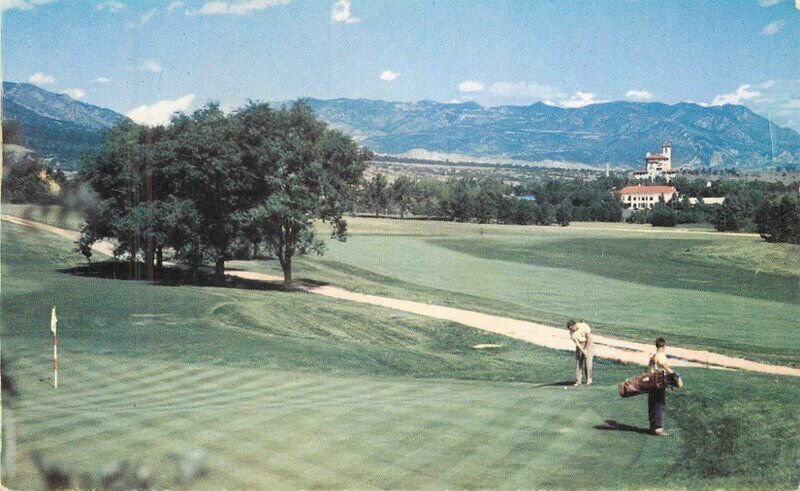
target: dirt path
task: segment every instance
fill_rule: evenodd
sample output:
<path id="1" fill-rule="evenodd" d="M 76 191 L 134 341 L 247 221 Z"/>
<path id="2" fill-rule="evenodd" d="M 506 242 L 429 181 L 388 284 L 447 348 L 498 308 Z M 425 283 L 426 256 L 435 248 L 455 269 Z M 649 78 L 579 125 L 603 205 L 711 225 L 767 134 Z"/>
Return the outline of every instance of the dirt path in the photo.
<path id="1" fill-rule="evenodd" d="M 466 310 L 418 302 L 357 293 L 333 286 L 304 286 L 305 291 L 333 298 L 380 306 L 424 316 L 453 322 L 532 343 L 544 347 L 561 350 L 575 350 L 566 328 L 557 328 L 536 323 Z M 721 369 L 736 369 L 780 375 L 800 377 L 800 368 L 772 365 L 704 351 L 673 347 L 668 347 L 667 352 L 674 366 L 698 366 Z M 652 345 L 595 335 L 595 355 L 603 358 L 642 365 L 646 365 L 653 350 Z M 76 241 L 79 233 L 3 214 L 2 219 L 9 222 L 45 231 Z M 283 277 L 245 271 L 227 271 L 228 275 L 251 280 L 274 282 L 283 282 Z M 100 254 L 111 256 L 114 246 L 106 241 L 95 245 L 93 249 Z"/>

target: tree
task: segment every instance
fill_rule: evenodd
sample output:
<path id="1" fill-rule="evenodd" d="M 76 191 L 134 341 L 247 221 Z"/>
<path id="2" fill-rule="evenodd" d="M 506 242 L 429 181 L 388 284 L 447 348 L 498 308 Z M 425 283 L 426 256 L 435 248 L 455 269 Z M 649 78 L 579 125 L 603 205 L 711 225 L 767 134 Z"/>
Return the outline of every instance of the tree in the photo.
<path id="1" fill-rule="evenodd" d="M 315 237 L 314 221 L 319 220 L 331 224 L 331 237 L 343 241 L 346 237 L 346 222 L 342 216 L 349 208 L 368 161 L 372 156 L 369 151 L 360 149 L 354 141 L 339 131 L 329 129 L 303 101 L 297 101 L 291 107 L 273 111 L 265 104 L 252 104 L 236 114 L 245 129 L 240 142 L 246 159 L 253 161 L 259 174 L 263 176 L 264 187 L 258 194 L 260 200 L 244 214 L 243 222 L 255 224 L 261 232 L 265 244 L 280 262 L 284 275 L 284 287 L 288 288 L 292 281 L 292 261 L 294 257 L 312 252 L 323 253 L 323 243 Z"/>
<path id="2" fill-rule="evenodd" d="M 674 227 L 677 222 L 677 218 L 675 210 L 667 206 L 662 201 L 654 205 L 650 213 L 650 222 L 653 227 Z"/>
<path id="3" fill-rule="evenodd" d="M 568 226 L 572 218 L 573 206 L 569 200 L 564 200 L 558 207 L 556 211 L 556 222 L 561 226 Z"/>
<path id="4" fill-rule="evenodd" d="M 51 170 L 37 160 L 31 160 L 6 166 L 2 180 L 2 197 L 4 201 L 15 203 L 27 203 L 50 204 L 55 200 L 54 188 L 55 182 Z"/>
<path id="5" fill-rule="evenodd" d="M 424 178 L 417 182 L 415 196 L 412 202 L 412 213 L 419 216 L 432 217 L 438 217 L 442 215 L 442 197 L 444 194 L 444 184 L 434 179 Z"/>
<path id="6" fill-rule="evenodd" d="M 718 211 L 715 220 L 715 229 L 722 232 L 733 231 L 739 231 L 742 227 L 741 209 L 732 197 L 728 197 Z"/>
<path id="7" fill-rule="evenodd" d="M 390 189 L 386 176 L 381 173 L 376 173 L 364 186 L 366 205 L 374 212 L 375 217 L 379 217 L 381 211 L 385 211 L 388 206 Z"/>
<path id="8" fill-rule="evenodd" d="M 401 175 L 392 183 L 391 190 L 392 201 L 396 206 L 401 218 L 411 210 L 416 193 L 416 182 L 407 176 Z"/>
<path id="9" fill-rule="evenodd" d="M 756 216 L 757 232 L 768 242 L 780 242 L 796 244 L 800 244 L 800 202 L 796 197 L 786 194 L 764 202 L 759 208 Z"/>
<path id="10" fill-rule="evenodd" d="M 226 116 L 216 104 L 209 104 L 190 115 L 183 115 L 174 119 L 172 126 L 174 162 L 166 166 L 175 185 L 174 194 L 177 198 L 191 202 L 196 214 L 197 221 L 191 235 L 192 243 L 188 251 L 193 270 L 206 258 L 214 262 L 214 282 L 220 284 L 224 282 L 225 261 L 233 259 L 240 246 L 245 225 L 244 216 L 261 194 L 265 183 L 256 160 L 243 155 L 243 145 L 251 135 L 243 125 L 242 118 Z"/>
<path id="11" fill-rule="evenodd" d="M 98 198 L 86 212 L 87 216 L 78 245 L 78 250 L 91 260 L 91 244 L 103 239 L 112 239 L 116 240 L 115 257 L 128 257 L 133 277 L 139 278 L 140 266 L 144 265 L 144 276 L 151 281 L 160 275 L 163 263 L 163 248 L 167 246 L 179 249 L 181 245 L 170 241 L 176 236 L 169 228 L 174 224 L 164 219 L 172 215 L 162 208 L 164 200 L 173 195 L 176 182 L 170 175 L 173 158 L 171 137 L 164 127 L 149 128 L 124 121 L 105 135 L 103 142 L 97 151 L 85 157 L 80 175 L 81 180 L 90 186 Z M 183 209 L 179 217 L 192 216 Z"/>

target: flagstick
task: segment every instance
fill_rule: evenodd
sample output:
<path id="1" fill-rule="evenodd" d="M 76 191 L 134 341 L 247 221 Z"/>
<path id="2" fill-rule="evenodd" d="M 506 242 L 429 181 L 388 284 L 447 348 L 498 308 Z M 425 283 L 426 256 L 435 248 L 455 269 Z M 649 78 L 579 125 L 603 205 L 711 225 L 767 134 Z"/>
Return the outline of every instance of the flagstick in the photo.
<path id="1" fill-rule="evenodd" d="M 57 322 L 56 309 L 54 305 L 51 314 L 51 323 L 50 327 L 53 334 L 53 359 L 54 381 L 54 388 L 58 388 L 58 364 L 57 341 Z"/>
<path id="2" fill-rule="evenodd" d="M 58 388 L 58 364 L 57 341 L 57 335 L 54 331 L 53 338 L 53 358 L 54 380 L 54 388 Z"/>

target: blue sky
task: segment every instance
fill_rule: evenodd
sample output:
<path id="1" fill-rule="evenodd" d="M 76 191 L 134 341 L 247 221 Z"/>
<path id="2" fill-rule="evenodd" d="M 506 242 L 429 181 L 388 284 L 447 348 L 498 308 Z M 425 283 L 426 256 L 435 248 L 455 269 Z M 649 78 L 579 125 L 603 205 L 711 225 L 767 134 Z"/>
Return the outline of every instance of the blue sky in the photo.
<path id="1" fill-rule="evenodd" d="M 781 124 L 800 130 L 800 12 L 793 0 L 677 1 L 611 0 L 605 1 L 351 0 L 226 0 L 222 1 L 122 0 L 2 0 L 2 64 L 4 80 L 24 81 L 132 116 L 143 122 L 165 121 L 172 110 L 189 110 L 211 100 L 233 109 L 249 99 L 272 101 L 308 96 L 322 98 L 348 97 L 406 101 L 429 99 L 446 102 L 473 100 L 484 105 L 525 104 L 540 101 L 569 108 L 612 100 L 658 101 L 671 104 L 687 100 L 702 104 L 741 103 Z"/>

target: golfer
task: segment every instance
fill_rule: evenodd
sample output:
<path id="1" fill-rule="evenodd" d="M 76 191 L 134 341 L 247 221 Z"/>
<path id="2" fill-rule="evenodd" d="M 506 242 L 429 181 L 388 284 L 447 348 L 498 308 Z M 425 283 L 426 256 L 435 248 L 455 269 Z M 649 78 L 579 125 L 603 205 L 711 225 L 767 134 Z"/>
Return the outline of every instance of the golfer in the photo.
<path id="1" fill-rule="evenodd" d="M 650 430 L 656 435 L 660 436 L 664 435 L 665 400 L 666 388 L 662 388 L 650 391 L 648 394 L 648 414 L 650 426 Z M 664 337 L 659 337 L 655 342 L 657 350 L 651 357 L 649 363 L 649 373 L 655 373 L 662 371 L 668 374 L 672 374 L 673 370 L 668 366 L 665 350 L 666 343 Z"/>
<path id="2" fill-rule="evenodd" d="M 582 384 L 583 379 L 585 374 L 586 381 L 586 385 L 592 384 L 592 375 L 593 345 L 590 326 L 584 322 L 578 322 L 571 320 L 567 323 L 567 327 L 570 332 L 570 336 L 576 347 L 575 358 L 576 356 L 576 381 L 574 385 L 576 387 Z"/>

